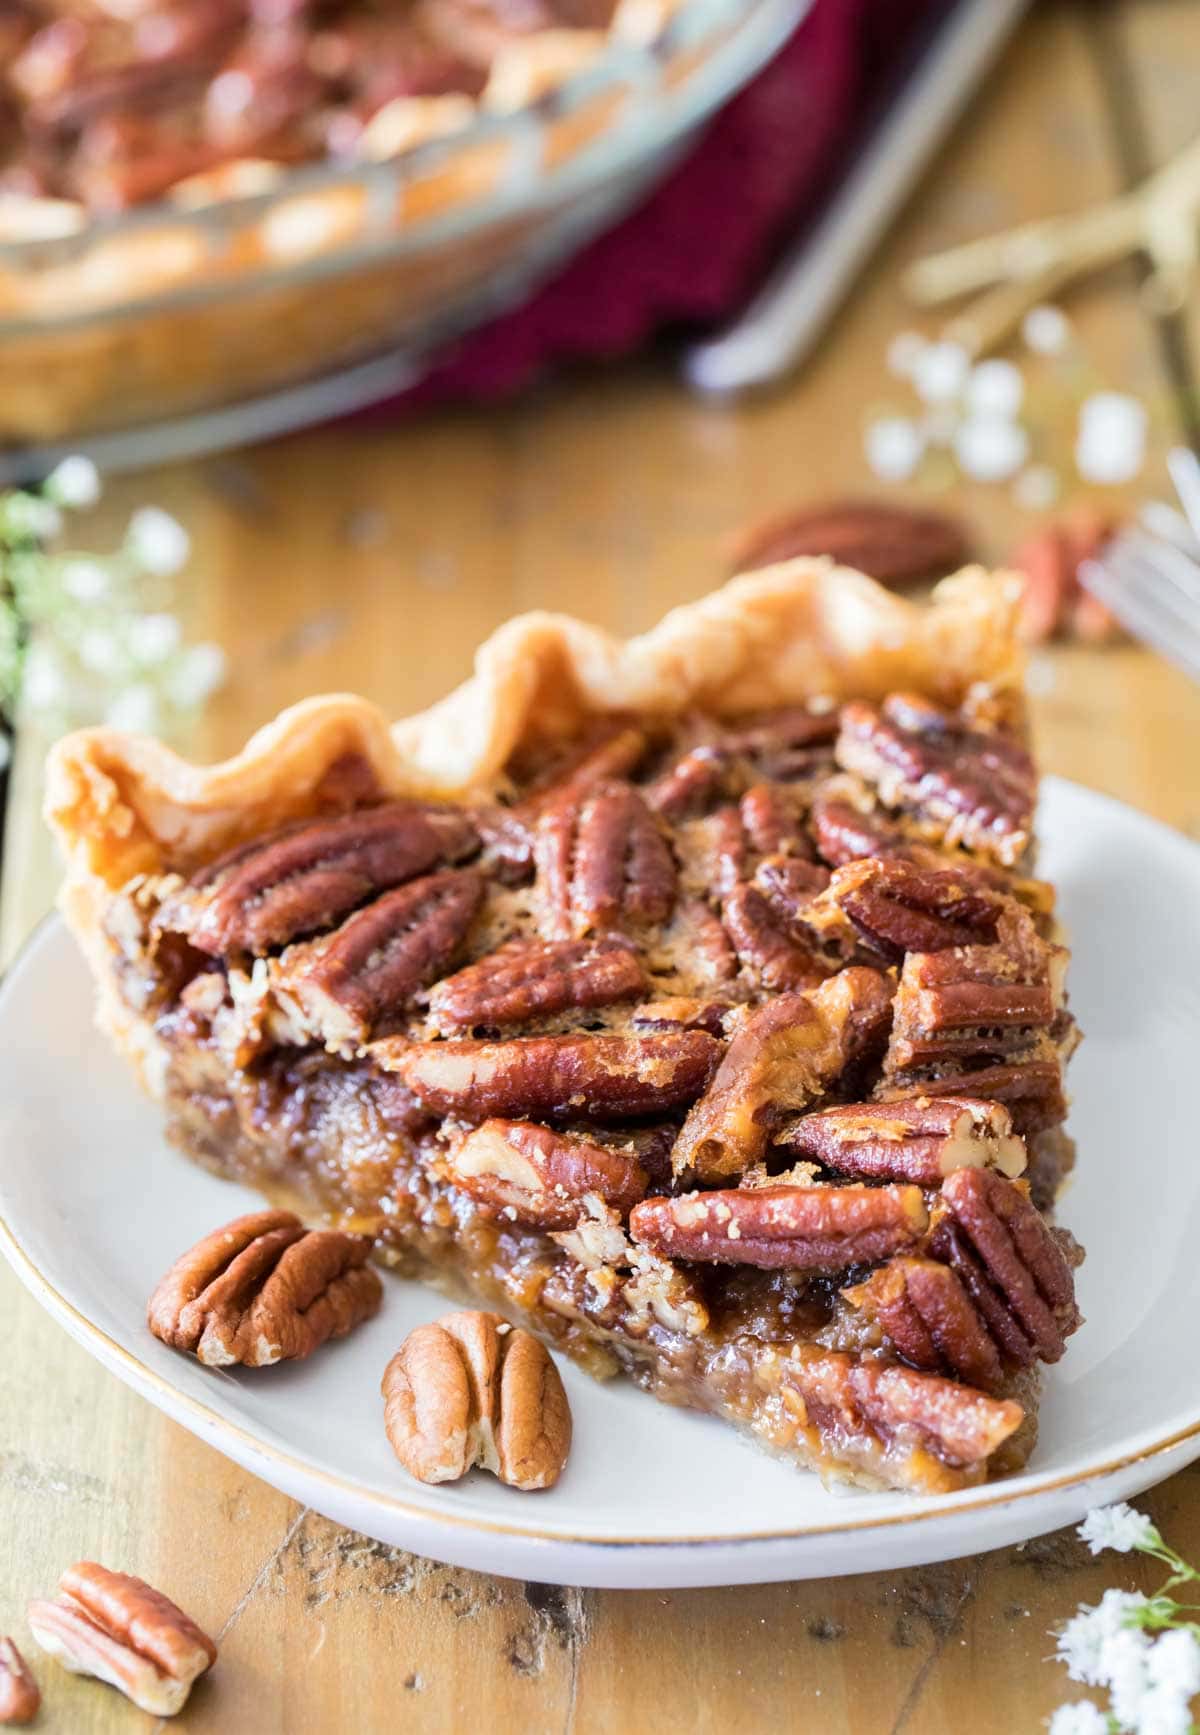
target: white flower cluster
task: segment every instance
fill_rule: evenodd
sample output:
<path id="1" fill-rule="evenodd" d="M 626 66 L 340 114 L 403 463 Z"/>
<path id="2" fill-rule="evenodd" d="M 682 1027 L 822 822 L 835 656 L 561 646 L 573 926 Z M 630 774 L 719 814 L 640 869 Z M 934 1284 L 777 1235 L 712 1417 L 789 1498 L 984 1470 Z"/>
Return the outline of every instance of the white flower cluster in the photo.
<path id="1" fill-rule="evenodd" d="M 1192 1701 L 1200 1691 L 1200 1639 L 1194 1626 L 1186 1621 L 1156 1634 L 1146 1630 L 1150 1617 L 1158 1627 L 1179 1607 L 1167 1598 L 1149 1599 L 1141 1593 L 1108 1589 L 1097 1606 L 1081 1606 L 1058 1635 L 1057 1656 L 1075 1682 L 1108 1690 L 1110 1703 L 1107 1713 L 1088 1701 L 1060 1706 L 1048 1724 L 1053 1735 L 1193 1735 Z M 1123 1503 L 1091 1511 L 1078 1531 L 1095 1555 L 1106 1549 L 1122 1553 L 1138 1550 L 1159 1552 L 1176 1562 L 1150 1519 Z"/>
<path id="2" fill-rule="evenodd" d="M 215 643 L 185 645 L 180 620 L 160 605 L 169 580 L 186 566 L 191 540 L 184 526 L 160 508 L 146 505 L 132 514 L 121 548 L 108 556 L 54 551 L 44 546 L 62 534 L 65 512 L 92 507 L 102 495 L 100 476 L 91 460 L 77 455 L 62 461 L 37 492 L 0 492 L 0 709 L 10 710 L 19 690 L 22 703 L 53 730 L 102 719 L 114 727 L 149 733 L 169 725 L 174 714 L 196 709 L 225 681 L 226 656 Z"/>
<path id="3" fill-rule="evenodd" d="M 946 340 L 931 341 L 909 330 L 893 337 L 886 352 L 889 372 L 909 385 L 922 406 L 910 415 L 890 410 L 871 416 L 864 431 L 865 458 L 875 475 L 888 483 L 911 480 L 930 454 L 940 453 L 943 468 L 950 457 L 963 477 L 982 483 L 1013 483 L 1013 500 L 1023 508 L 1041 510 L 1051 506 L 1060 489 L 1059 477 L 1047 463 L 1030 463 L 1033 442 L 1027 418 L 1022 418 L 1026 379 L 1012 360 L 993 358 L 974 363 L 964 345 Z M 1073 460 L 1080 479 L 1099 485 L 1128 482 L 1138 475 L 1146 456 L 1147 410 L 1136 398 L 1116 392 L 1095 392 L 1080 404 Z M 1021 334 L 1028 351 L 1053 357 L 1071 349 L 1071 329 L 1064 313 L 1054 306 L 1032 308 L 1022 323 Z"/>

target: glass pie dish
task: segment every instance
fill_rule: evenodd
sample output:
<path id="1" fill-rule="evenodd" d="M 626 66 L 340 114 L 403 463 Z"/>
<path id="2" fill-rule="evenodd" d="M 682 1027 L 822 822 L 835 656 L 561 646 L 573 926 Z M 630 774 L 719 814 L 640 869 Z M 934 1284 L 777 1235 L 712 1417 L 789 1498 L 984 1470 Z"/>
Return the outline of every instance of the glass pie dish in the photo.
<path id="1" fill-rule="evenodd" d="M 109 467 L 237 444 L 353 409 L 404 387 L 432 348 L 522 298 L 551 268 L 628 208 L 665 171 L 700 125 L 764 64 L 805 10 L 804 0 L 684 0 L 675 8 L 638 2 L 595 59 L 563 79 L 561 66 L 528 67 L 525 85 L 451 134 L 424 138 L 378 161 L 279 170 L 262 164 L 210 179 L 199 203 L 183 198 L 85 220 L 51 200 L 31 202 L 41 231 L 0 238 L 0 443 L 7 449 L 0 470 L 27 472 L 82 444 Z"/>

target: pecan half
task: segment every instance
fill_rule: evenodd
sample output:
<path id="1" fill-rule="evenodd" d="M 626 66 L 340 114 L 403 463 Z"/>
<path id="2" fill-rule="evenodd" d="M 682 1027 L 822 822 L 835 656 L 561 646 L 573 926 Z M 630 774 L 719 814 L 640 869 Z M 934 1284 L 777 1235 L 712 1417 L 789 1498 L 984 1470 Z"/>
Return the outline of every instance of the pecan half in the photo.
<path id="1" fill-rule="evenodd" d="M 875 788 L 885 806 L 911 813 L 936 840 L 948 846 L 962 844 L 1009 867 L 1017 862 L 1030 842 L 1037 778 L 1031 757 L 1016 739 L 1001 731 L 984 732 L 967 727 L 960 718 L 913 694 L 892 694 L 880 708 L 859 701 L 843 706 L 837 748 L 838 762 Z"/>
<path id="2" fill-rule="evenodd" d="M 759 782 L 746 791 L 739 804 L 739 815 L 744 832 L 751 848 L 760 855 L 796 854 L 811 861 L 811 848 L 803 827 L 803 811 L 795 798 L 795 792 L 775 783 Z"/>
<path id="3" fill-rule="evenodd" d="M 954 1269 L 933 1260 L 905 1255 L 891 1259 L 861 1284 L 841 1292 L 854 1305 L 875 1320 L 902 1357 L 916 1367 L 935 1372 L 952 1374 L 984 1390 L 998 1386 L 1004 1373 L 998 1349 Z"/>
<path id="4" fill-rule="evenodd" d="M 702 809 L 719 791 L 730 756 L 721 746 L 703 743 L 685 751 L 643 788 L 644 799 L 651 810 L 669 821 L 676 821 Z"/>
<path id="5" fill-rule="evenodd" d="M 544 942 L 534 939 L 517 939 L 437 984 L 429 999 L 434 1028 L 449 1035 L 480 1026 L 501 1027 L 573 1009 L 589 1010 L 642 994 L 648 983 L 633 948 L 617 940 Z"/>
<path id="6" fill-rule="evenodd" d="M 594 788 L 579 801 L 558 803 L 539 819 L 534 845 L 539 926 L 547 940 L 572 939 L 613 928 L 652 925 L 668 920 L 675 900 L 676 870 L 670 848 L 641 796 L 628 785 L 607 783 Z"/>
<path id="7" fill-rule="evenodd" d="M 700 898 L 681 902 L 672 921 L 669 937 L 686 961 L 690 978 L 699 985 L 717 987 L 731 980 L 737 974 L 737 961 L 725 929 L 717 915 Z"/>
<path id="8" fill-rule="evenodd" d="M 831 770 L 831 751 L 837 732 L 837 717 L 833 707 L 822 709 L 797 706 L 774 710 L 742 719 L 736 727 L 729 727 L 724 736 L 724 745 L 731 752 L 748 758 L 762 775 L 781 781 L 807 780 Z"/>
<path id="9" fill-rule="evenodd" d="M 636 1035 L 578 1034 L 517 1038 L 507 1041 L 444 1041 L 411 1044 L 389 1037 L 371 1045 L 370 1053 L 384 1070 L 397 1072 L 422 1105 L 432 1113 L 477 1121 L 493 1116 L 575 1118 L 587 1115 L 606 1122 L 649 1115 L 692 1101 L 702 1092 L 721 1054 L 721 1044 L 701 1030 Z"/>
<path id="10" fill-rule="evenodd" d="M 399 803 L 300 825 L 236 850 L 202 871 L 160 909 L 159 927 L 184 932 L 193 946 L 214 955 L 248 952 L 261 955 L 298 937 L 324 929 L 373 896 L 467 854 L 478 845 L 478 835 L 466 813 L 414 803 Z"/>
<path id="11" fill-rule="evenodd" d="M 542 812 L 560 804 L 574 802 L 598 784 L 627 776 L 635 770 L 647 749 L 646 735 L 640 728 L 614 722 L 602 725 L 574 747 L 567 757 L 554 768 L 549 777 L 534 784 L 511 811 L 521 820 L 532 824 Z"/>
<path id="12" fill-rule="evenodd" d="M 799 1156 L 815 1159 L 829 1169 L 866 1179 L 906 1181 L 933 1187 L 959 1168 L 993 1167 L 1009 1178 L 1020 1174 L 1027 1164 L 1023 1141 L 1013 1135 L 1011 1116 L 999 1103 L 972 1097 L 917 1095 L 883 1104 L 876 1102 L 836 1106 L 801 1118 L 776 1136 L 776 1142 Z"/>
<path id="13" fill-rule="evenodd" d="M 1025 1091 L 1005 1089 L 999 1099 L 1011 1104 L 1017 1130 L 1025 1135 L 1048 1124 L 1041 1116 L 1061 1100 L 1061 1079 L 1043 1078 L 1046 1068 L 1059 1068 L 1074 1039 L 1074 1025 L 1061 1006 L 1065 951 L 1042 940 L 1029 913 L 1013 900 L 1000 899 L 995 943 L 961 946 L 934 953 L 911 953 L 905 958 L 896 999 L 895 1020 L 879 1095 L 892 1096 L 897 1085 L 941 1095 L 948 1089 L 964 1094 L 997 1097 L 993 1084 L 981 1082 L 980 1069 L 1021 1062 L 1031 1068 Z M 1022 1096 L 1028 1097 L 1029 1109 L 1018 1107 Z"/>
<path id="14" fill-rule="evenodd" d="M 532 828 L 513 810 L 497 805 L 470 809 L 470 818 L 478 833 L 482 846 L 480 865 L 490 876 L 507 885 L 521 884 L 531 876 L 533 869 L 533 847 Z"/>
<path id="15" fill-rule="evenodd" d="M 472 1311 L 451 1314 L 411 1332 L 387 1366 L 382 1381 L 387 1436 L 400 1463 L 417 1479 L 430 1484 L 459 1479 L 477 1464 L 510 1485 L 527 1491 L 549 1487 L 559 1479 L 568 1455 L 572 1431 L 569 1404 L 557 1369 L 545 1348 L 527 1332 L 512 1328 L 496 1314 Z"/>
<path id="16" fill-rule="evenodd" d="M 644 1200 L 631 1213 L 630 1230 L 635 1239 L 658 1253 L 687 1261 L 744 1264 L 766 1269 L 789 1268 L 811 1271 L 836 1271 L 861 1262 L 880 1260 L 920 1239 L 929 1223 L 921 1189 L 915 1186 L 762 1186 L 747 1189 L 695 1192 L 675 1197 Z"/>
<path id="17" fill-rule="evenodd" d="M 7 1725 L 26 1724 L 32 1722 L 37 1715 L 41 1702 L 41 1694 L 36 1682 L 14 1641 L 7 1637 L 0 1637 L 0 1724 Z"/>
<path id="18" fill-rule="evenodd" d="M 887 586 L 902 586 L 921 579 L 942 577 L 959 569 L 969 558 L 969 543 L 962 522 L 942 513 L 918 511 L 881 502 L 852 500 L 783 515 L 759 525 L 742 537 L 735 552 L 734 572 L 751 571 L 800 556 L 826 556 Z"/>
<path id="19" fill-rule="evenodd" d="M 452 1145 L 443 1165 L 452 1183 L 476 1201 L 489 1215 L 502 1216 L 535 1228 L 565 1230 L 577 1224 L 585 1195 L 594 1195 L 624 1216 L 644 1196 L 648 1183 L 644 1170 L 632 1155 L 615 1147 L 601 1145 L 573 1133 L 559 1133 L 532 1122 L 491 1118 Z"/>
<path id="20" fill-rule="evenodd" d="M 835 871 L 827 889 L 809 902 L 803 914 L 806 925 L 823 940 L 852 948 L 860 940 L 889 961 L 899 961 L 906 952 L 932 952 L 994 940 L 1001 908 L 1001 897 L 982 888 L 972 874 L 954 869 L 930 870 L 902 860 L 858 860 Z"/>
<path id="21" fill-rule="evenodd" d="M 28 1608 L 29 1626 L 39 1646 L 73 1673 L 92 1675 L 116 1687 L 142 1709 L 154 1715 L 171 1716 L 183 1708 L 195 1680 L 216 1662 L 217 1646 L 176 1604 L 139 1578 L 109 1570 L 91 1561 L 81 1561 L 62 1573 L 54 1600 L 36 1600 Z"/>
<path id="22" fill-rule="evenodd" d="M 943 1077 L 925 1068 L 919 1073 L 919 1083 L 884 1083 L 877 1091 L 878 1100 L 889 1105 L 911 1096 L 916 1088 L 923 1097 L 959 1096 L 968 1088 L 972 1094 L 1006 1106 L 1020 1135 L 1025 1138 L 1056 1126 L 1066 1118 L 1068 1106 L 1064 1090 L 1061 1058 L 1048 1038 L 1042 1038 L 1014 1064 L 972 1066 L 968 1071 L 949 1062 Z"/>
<path id="23" fill-rule="evenodd" d="M 928 1243 L 931 1255 L 954 1268 L 1004 1357 L 1022 1367 L 1039 1358 L 1052 1363 L 1063 1355 L 1066 1338 L 1083 1322 L 1076 1303 L 1072 1271 L 1058 1238 L 1019 1187 L 997 1175 L 976 1169 L 959 1171 L 947 1179 L 941 1193 L 947 1211 L 935 1227 Z"/>
<path id="24" fill-rule="evenodd" d="M 814 987 L 830 974 L 832 967 L 822 962 L 813 950 L 796 939 L 766 896 L 753 885 L 740 884 L 726 897 L 722 905 L 723 923 L 741 963 L 764 988 L 777 991 L 793 991 Z"/>
<path id="25" fill-rule="evenodd" d="M 817 852 L 823 860 L 838 868 L 865 857 L 884 857 L 903 851 L 907 840 L 899 825 L 876 812 L 864 812 L 862 808 L 826 786 L 814 799 L 811 810 L 810 823 Z M 849 783 L 850 779 L 838 779 L 837 783 Z"/>
<path id="26" fill-rule="evenodd" d="M 484 897 L 481 875 L 469 869 L 448 869 L 416 880 L 382 896 L 343 923 L 332 935 L 289 948 L 271 971 L 272 989 L 301 1032 L 333 1049 L 352 1049 L 366 1041 L 378 1020 L 399 1012 L 452 961 Z"/>
<path id="27" fill-rule="evenodd" d="M 952 1467 L 977 1472 L 1021 1425 L 1025 1412 L 1017 1402 L 994 1398 L 939 1375 L 866 1359 L 859 1361 L 844 1352 L 807 1352 L 789 1359 L 786 1376 L 802 1398 L 807 1417 L 827 1435 L 852 1437 L 867 1432 L 886 1442 L 916 1438 Z"/>
<path id="28" fill-rule="evenodd" d="M 814 897 L 828 885 L 831 877 L 827 868 L 794 855 L 784 856 L 772 855 L 760 862 L 754 874 L 753 884 L 765 899 L 777 917 L 789 930 L 798 935 L 806 934 L 805 924 L 808 908 Z"/>
<path id="29" fill-rule="evenodd" d="M 180 1258 L 158 1285 L 148 1304 L 147 1321 L 152 1333 L 173 1348 L 194 1353 L 206 1366 L 262 1366 L 309 1355 L 329 1338 L 343 1337 L 379 1309 L 383 1289 L 377 1273 L 366 1264 L 372 1245 L 372 1237 L 331 1230 L 309 1230 L 289 1211 L 266 1211 L 243 1216 L 203 1239 Z"/>
<path id="30" fill-rule="evenodd" d="M 890 1016 L 891 989 L 884 978 L 873 970 L 855 966 L 806 993 L 781 996 L 753 1012 L 731 1042 L 706 1094 L 690 1111 L 675 1147 L 673 1162 L 676 1174 L 692 1168 L 702 1180 L 717 1180 L 743 1172 L 759 1161 L 771 1136 L 786 1119 L 821 1095 L 851 1065 L 883 1042 Z"/>

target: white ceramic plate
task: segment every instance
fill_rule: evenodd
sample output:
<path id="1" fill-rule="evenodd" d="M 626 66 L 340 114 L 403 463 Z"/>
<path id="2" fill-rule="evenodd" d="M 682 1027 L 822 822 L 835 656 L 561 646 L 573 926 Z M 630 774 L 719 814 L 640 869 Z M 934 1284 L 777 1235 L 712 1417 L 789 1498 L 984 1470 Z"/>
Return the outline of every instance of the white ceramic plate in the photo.
<path id="1" fill-rule="evenodd" d="M 1039 1443 L 1027 1472 L 1007 1482 L 936 1498 L 824 1491 L 818 1480 L 759 1454 L 718 1422 L 658 1405 L 623 1382 L 600 1386 L 566 1367 L 576 1435 L 568 1470 L 553 1492 L 523 1496 L 477 1471 L 458 1485 L 428 1489 L 409 1480 L 394 1460 L 382 1430 L 378 1377 L 404 1333 L 446 1306 L 433 1292 L 390 1278 L 383 1312 L 369 1325 L 306 1362 L 253 1373 L 211 1372 L 155 1342 L 143 1327 L 144 1301 L 167 1262 L 203 1233 L 256 1203 L 250 1195 L 195 1168 L 163 1145 L 158 1116 L 91 1026 L 91 988 L 72 941 L 57 920 L 39 930 L 0 992 L 0 1245 L 26 1284 L 76 1339 L 136 1390 L 233 1459 L 330 1517 L 384 1540 L 458 1565 L 555 1582 L 616 1586 L 712 1585 L 831 1575 L 941 1560 L 1022 1540 L 1078 1518 L 1090 1505 L 1134 1494 L 1200 1455 L 1200 1399 L 1195 1328 L 1200 1309 L 1200 1176 L 1193 1105 L 1200 1060 L 1200 851 L 1173 833 L 1102 797 L 1052 779 L 1042 801 L 1043 868 L 1059 885 L 1075 954 L 1070 990 L 1086 1039 L 1071 1069 L 1081 1164 L 1060 1215 L 1090 1250 L 1079 1284 L 1087 1322 L 1047 1380 Z"/>

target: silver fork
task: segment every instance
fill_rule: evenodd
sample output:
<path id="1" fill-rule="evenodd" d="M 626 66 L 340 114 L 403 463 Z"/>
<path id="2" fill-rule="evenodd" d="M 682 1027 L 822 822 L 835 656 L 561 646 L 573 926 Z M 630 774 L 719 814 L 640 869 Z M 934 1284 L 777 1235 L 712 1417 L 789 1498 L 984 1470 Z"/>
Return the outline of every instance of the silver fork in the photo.
<path id="1" fill-rule="evenodd" d="M 1098 557 L 1082 563 L 1079 572 L 1080 583 L 1103 604 L 1136 636 L 1200 682 L 1200 458 L 1181 447 L 1170 454 L 1168 464 L 1184 513 L 1162 503 L 1147 504 L 1135 523 L 1105 544 Z"/>

